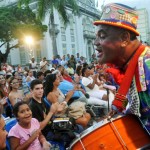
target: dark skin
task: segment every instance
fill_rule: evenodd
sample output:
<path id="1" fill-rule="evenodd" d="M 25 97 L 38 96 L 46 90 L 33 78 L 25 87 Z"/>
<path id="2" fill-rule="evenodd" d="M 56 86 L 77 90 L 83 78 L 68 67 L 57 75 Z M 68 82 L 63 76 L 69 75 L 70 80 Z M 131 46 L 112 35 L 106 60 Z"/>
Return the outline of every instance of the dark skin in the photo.
<path id="1" fill-rule="evenodd" d="M 99 25 L 98 28 L 97 36 L 94 43 L 97 48 L 95 49 L 98 51 L 99 55 L 99 62 L 103 64 L 106 63 L 110 63 L 116 65 L 120 70 L 125 72 L 128 62 L 129 62 L 137 49 L 139 47 L 140 43 L 136 38 L 133 38 L 133 34 L 132 34 L 127 30 L 111 26 L 107 25 Z M 114 110 L 111 110 L 109 114 L 109 116 L 112 116 L 118 112 Z"/>
<path id="2" fill-rule="evenodd" d="M 93 79 L 93 83 L 88 84 L 87 86 L 89 89 L 93 89 L 95 85 L 96 83 L 97 85 L 97 80 L 98 74 L 97 74 L 92 77 Z M 90 73 L 90 70 L 88 69 L 87 68 L 84 74 L 85 77 L 89 77 Z M 107 95 L 104 94 L 102 98 L 102 99 L 107 101 L 108 99 Z"/>
<path id="3" fill-rule="evenodd" d="M 100 63 L 109 63 L 114 64 L 119 68 L 123 69 L 123 68 L 132 54 L 134 53 L 140 44 L 140 43 L 137 39 L 133 40 L 130 40 L 131 36 L 130 37 L 130 32 L 127 30 L 114 27 L 107 25 L 99 25 L 98 28 L 97 36 L 94 44 L 95 44 L 97 48 L 95 49 L 100 53 L 101 53 L 99 60 Z"/>

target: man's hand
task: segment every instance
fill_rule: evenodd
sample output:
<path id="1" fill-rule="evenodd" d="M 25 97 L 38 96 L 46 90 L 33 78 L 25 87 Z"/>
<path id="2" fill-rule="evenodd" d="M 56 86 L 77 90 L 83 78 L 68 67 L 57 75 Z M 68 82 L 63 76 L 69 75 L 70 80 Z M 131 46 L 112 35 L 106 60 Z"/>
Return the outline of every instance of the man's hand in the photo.
<path id="1" fill-rule="evenodd" d="M 65 106 L 63 102 L 61 103 L 55 102 L 57 103 L 52 104 L 50 109 L 50 113 L 55 114 L 56 113 L 60 113 L 64 110 Z"/>
<path id="2" fill-rule="evenodd" d="M 59 103 L 58 102 L 53 104 L 52 104 L 50 108 L 50 111 L 49 112 L 53 114 L 55 114 L 57 111 Z"/>
<path id="3" fill-rule="evenodd" d="M 65 106 L 63 102 L 59 104 L 57 109 L 57 113 L 61 113 L 65 108 L 66 104 Z"/>
<path id="4" fill-rule="evenodd" d="M 117 115 L 117 110 L 114 110 L 112 108 L 108 114 L 108 118 L 107 116 L 108 119 L 112 118 L 116 113 Z"/>

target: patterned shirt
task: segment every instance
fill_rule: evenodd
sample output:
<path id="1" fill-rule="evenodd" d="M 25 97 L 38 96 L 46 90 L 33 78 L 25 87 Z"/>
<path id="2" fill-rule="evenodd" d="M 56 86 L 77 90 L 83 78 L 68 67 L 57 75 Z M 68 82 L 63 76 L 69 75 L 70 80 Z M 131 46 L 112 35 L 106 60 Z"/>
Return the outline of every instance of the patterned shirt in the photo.
<path id="1" fill-rule="evenodd" d="M 138 91 L 137 84 L 137 79 L 134 75 L 134 77 L 131 84 L 128 94 L 129 109 L 127 111 L 140 117 L 145 126 L 150 133 L 150 49 L 149 47 L 145 47 L 145 49 L 143 53 L 140 56 L 138 60 L 138 78 L 140 85 L 141 91 Z"/>

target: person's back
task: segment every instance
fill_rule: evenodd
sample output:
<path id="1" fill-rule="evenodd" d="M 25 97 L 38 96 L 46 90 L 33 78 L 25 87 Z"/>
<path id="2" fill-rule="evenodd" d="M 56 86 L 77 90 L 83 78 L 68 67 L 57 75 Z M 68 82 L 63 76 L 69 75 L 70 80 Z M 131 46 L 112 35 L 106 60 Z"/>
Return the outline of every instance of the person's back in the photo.
<path id="1" fill-rule="evenodd" d="M 61 81 L 59 86 L 58 87 L 62 92 L 65 96 L 68 92 L 69 91 L 73 90 L 74 89 L 74 85 L 70 82 L 66 80 L 62 80 L 64 81 Z M 72 97 L 73 98 L 79 98 L 83 96 L 83 93 L 80 91 L 75 91 Z"/>

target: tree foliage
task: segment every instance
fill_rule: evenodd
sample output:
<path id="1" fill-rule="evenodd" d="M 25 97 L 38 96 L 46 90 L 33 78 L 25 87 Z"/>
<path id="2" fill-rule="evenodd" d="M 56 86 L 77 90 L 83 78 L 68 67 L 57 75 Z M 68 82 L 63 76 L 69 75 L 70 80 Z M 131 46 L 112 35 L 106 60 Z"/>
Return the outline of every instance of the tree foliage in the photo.
<path id="1" fill-rule="evenodd" d="M 1 41 L 0 50 L 0 58 L 1 62 L 5 62 L 10 51 L 13 48 L 19 47 L 23 43 L 25 36 L 30 35 L 35 39 L 33 40 L 39 40 L 43 38 L 44 36 L 44 32 L 48 31 L 47 30 L 47 26 L 42 24 L 40 20 L 36 18 L 36 16 L 29 7 L 20 8 L 16 6 L 12 6 L 14 7 L 0 7 L 0 43 Z M 3 53 L 1 52 L 1 48 L 5 43 L 6 45 L 6 49 L 5 53 Z"/>
<path id="2" fill-rule="evenodd" d="M 75 15 L 79 15 L 79 8 L 77 4 L 77 0 L 36 0 L 37 4 L 37 16 L 39 20 L 43 20 L 44 19 L 46 14 L 48 13 L 50 14 L 49 21 L 50 34 L 52 41 L 52 47 L 53 55 L 57 55 L 58 54 L 57 49 L 55 28 L 54 17 L 55 19 L 54 13 L 54 9 L 58 11 L 59 14 L 62 18 L 62 20 L 65 26 L 69 21 L 69 19 L 66 7 L 67 6 L 71 8 L 73 14 Z M 18 6 L 21 7 L 22 7 L 24 3 L 25 6 L 29 6 L 30 3 L 34 1 L 32 0 L 18 0 Z"/>
<path id="3" fill-rule="evenodd" d="M 72 13 L 76 15 L 80 14 L 79 13 L 79 8 L 76 1 L 78 0 L 37 0 L 38 6 L 37 10 L 38 16 L 38 17 L 41 21 L 44 17 L 45 18 L 46 13 L 49 12 L 51 14 L 53 14 L 54 9 L 56 9 L 64 22 L 64 24 L 67 24 L 69 20 L 68 17 L 66 6 L 70 6 L 71 10 L 72 8 Z M 25 4 L 27 7 L 31 1 L 32 3 L 32 0 L 18 0 L 18 5 L 21 7 L 22 4 Z"/>

